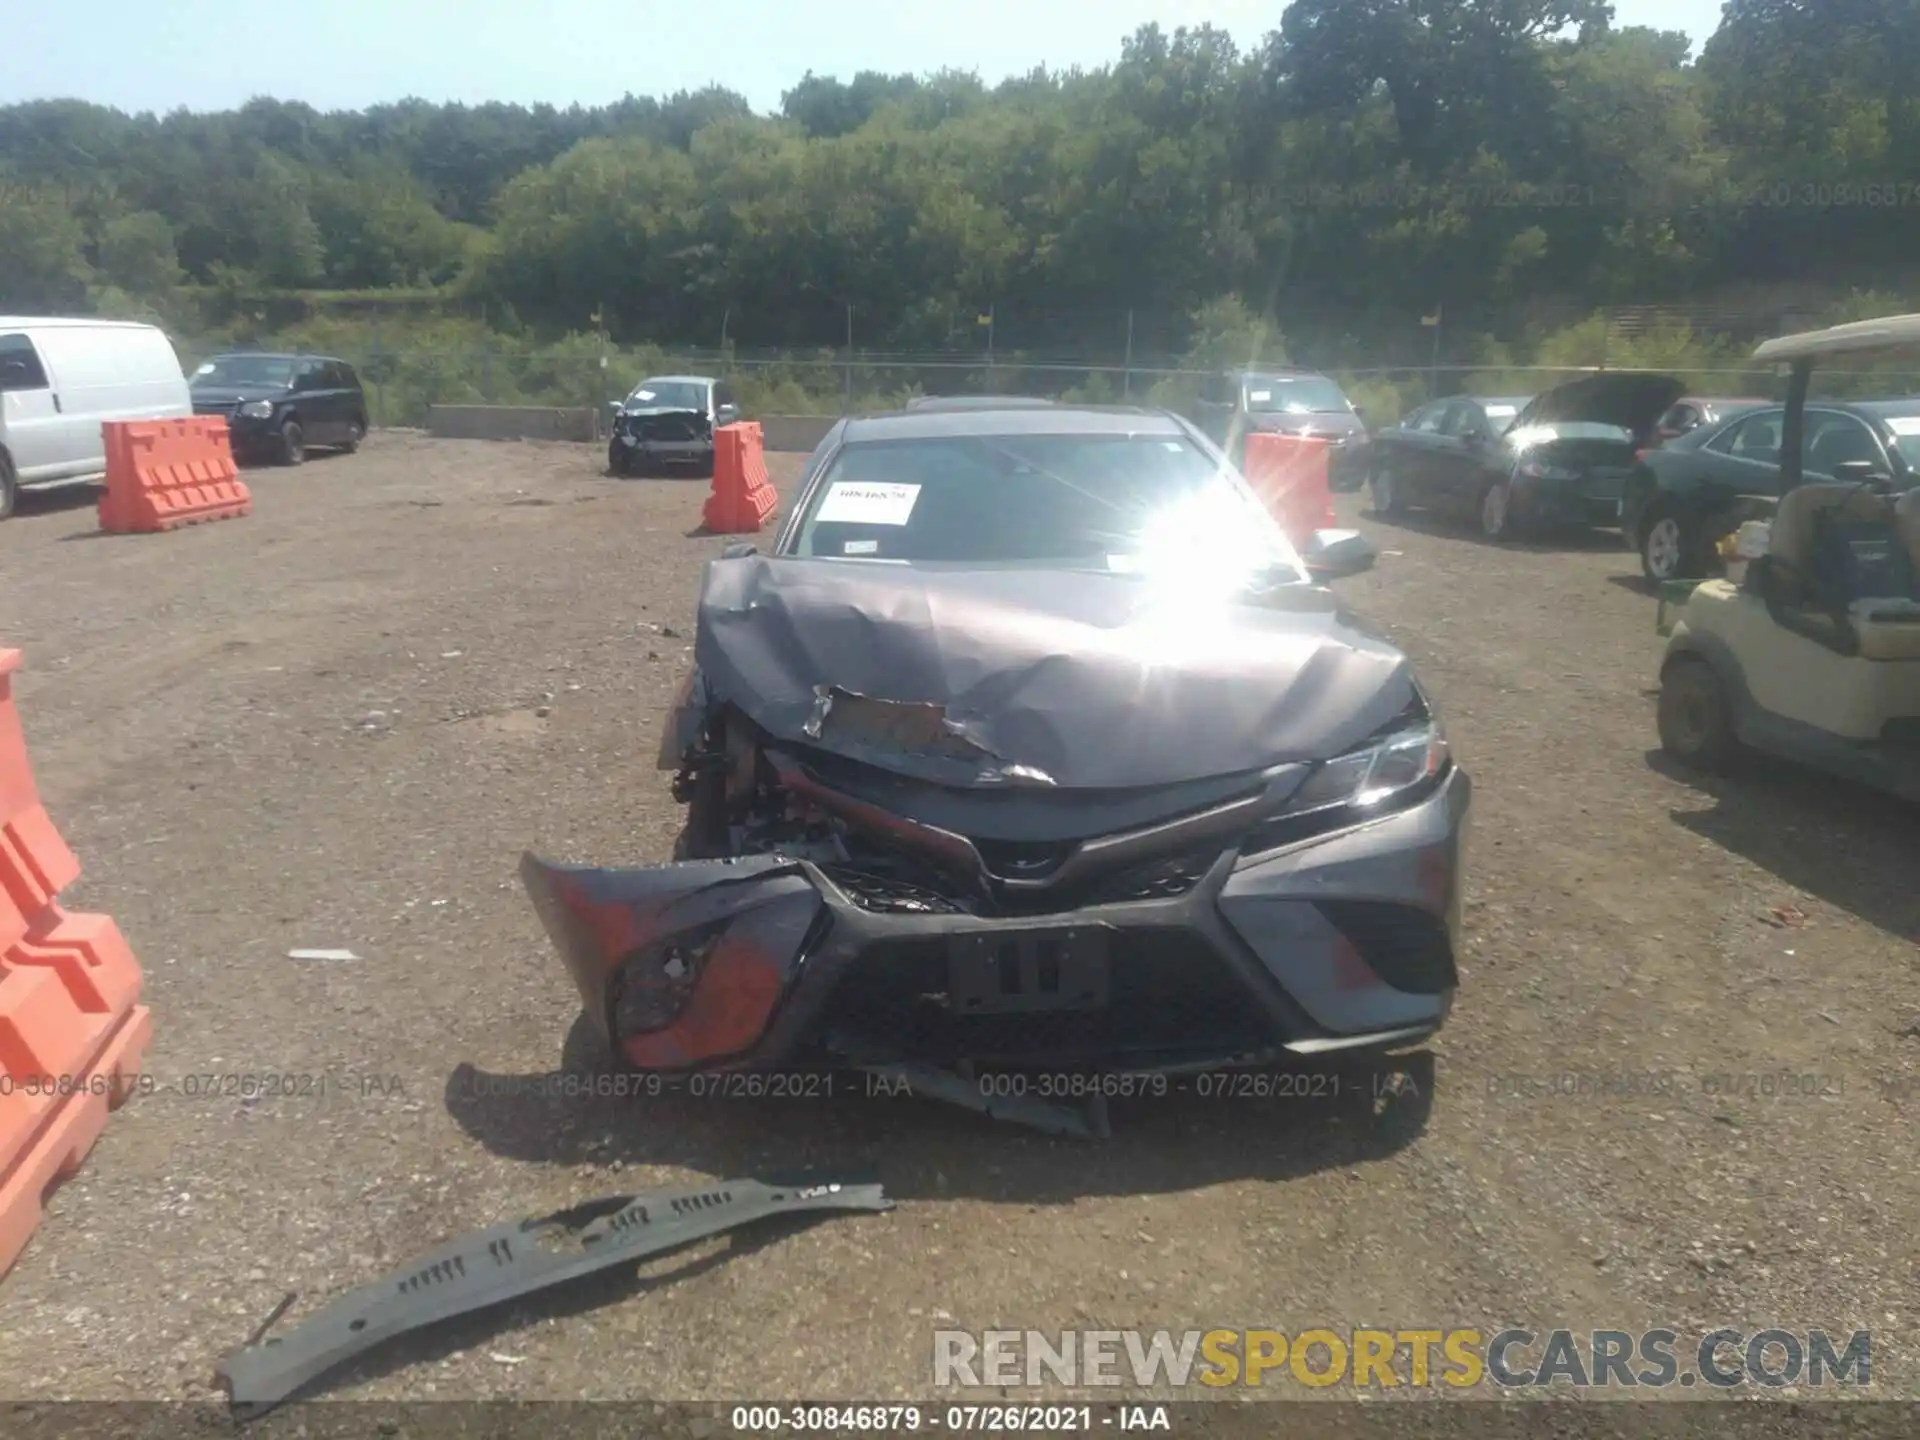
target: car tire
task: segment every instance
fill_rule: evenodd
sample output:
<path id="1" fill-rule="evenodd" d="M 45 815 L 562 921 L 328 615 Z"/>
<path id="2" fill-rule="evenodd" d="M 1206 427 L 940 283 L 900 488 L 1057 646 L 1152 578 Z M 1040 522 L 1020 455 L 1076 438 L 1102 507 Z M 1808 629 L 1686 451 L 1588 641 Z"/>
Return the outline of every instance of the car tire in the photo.
<path id="1" fill-rule="evenodd" d="M 610 443 L 608 451 L 608 473 L 613 476 L 625 478 L 630 472 L 625 448 L 617 439 Z"/>
<path id="2" fill-rule="evenodd" d="M 342 451 L 349 454 L 356 453 L 365 435 L 365 426 L 363 422 L 356 420 L 349 423 L 347 436 L 341 447 Z"/>
<path id="3" fill-rule="evenodd" d="M 1376 514 L 1397 515 L 1404 513 L 1406 506 L 1405 498 L 1397 481 L 1389 470 L 1381 469 L 1370 477 L 1368 483 L 1372 509 Z"/>
<path id="4" fill-rule="evenodd" d="M 5 520 L 13 515 L 17 501 L 19 490 L 17 478 L 10 458 L 4 451 L 0 451 L 0 520 Z"/>
<path id="5" fill-rule="evenodd" d="M 279 428 L 278 439 L 279 462 L 286 466 L 297 466 L 305 463 L 306 451 L 303 429 L 297 420 L 289 419 Z"/>
<path id="6" fill-rule="evenodd" d="M 1680 656 L 1663 673 L 1657 711 L 1657 724 L 1663 752 L 1694 768 L 1709 772 L 1723 770 L 1734 748 L 1732 705 L 1723 682 L 1708 662 L 1695 656 Z"/>
<path id="7" fill-rule="evenodd" d="M 1655 586 L 1674 580 L 1699 577 L 1707 569 L 1698 526 L 1676 507 L 1667 504 L 1651 511 L 1643 522 L 1637 545 L 1644 578 Z"/>
<path id="8" fill-rule="evenodd" d="M 1509 482 L 1503 481 L 1487 486 L 1481 493 L 1478 515 L 1482 535 L 1491 540 L 1502 541 L 1512 539 L 1517 529 L 1511 507 L 1512 487 Z"/>

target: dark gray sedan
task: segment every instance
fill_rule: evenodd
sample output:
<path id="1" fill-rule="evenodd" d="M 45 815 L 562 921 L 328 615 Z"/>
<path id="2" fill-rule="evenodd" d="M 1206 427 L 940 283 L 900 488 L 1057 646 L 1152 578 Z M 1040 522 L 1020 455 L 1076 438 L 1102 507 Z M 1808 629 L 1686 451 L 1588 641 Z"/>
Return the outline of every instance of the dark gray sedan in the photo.
<path id="1" fill-rule="evenodd" d="M 1406 656 L 1347 616 L 1218 449 L 1184 419 L 1143 409 L 1053 407 L 947 410 L 842 419 L 821 443 L 770 554 L 741 543 L 706 568 L 691 671 L 666 727 L 659 758 L 687 812 L 675 865 L 633 869 L 560 866 L 528 856 L 522 876 L 590 1016 L 625 1065 L 653 1069 L 906 1067 L 916 1092 L 970 1096 L 983 1069 L 1148 1073 L 1406 1045 L 1441 1025 L 1455 989 L 1462 831 L 1470 790 Z"/>

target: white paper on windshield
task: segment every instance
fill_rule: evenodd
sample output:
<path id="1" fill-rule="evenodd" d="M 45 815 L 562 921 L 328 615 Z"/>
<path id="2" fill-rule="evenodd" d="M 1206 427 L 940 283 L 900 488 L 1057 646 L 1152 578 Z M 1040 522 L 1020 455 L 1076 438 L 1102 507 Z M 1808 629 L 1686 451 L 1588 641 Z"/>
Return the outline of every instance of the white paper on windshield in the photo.
<path id="1" fill-rule="evenodd" d="M 1270 401 L 1272 396 L 1271 390 L 1257 390 L 1249 392 L 1249 403 L 1266 403 Z"/>
<path id="2" fill-rule="evenodd" d="M 817 523 L 840 523 L 902 526 L 907 525 L 922 486 L 911 484 L 850 482 L 843 481 L 832 484 L 815 518 Z"/>
<path id="3" fill-rule="evenodd" d="M 878 541 L 869 539 L 849 541 L 844 544 L 842 554 L 847 555 L 869 555 L 876 554 L 878 550 Z"/>
<path id="4" fill-rule="evenodd" d="M 211 362 L 206 362 L 199 366 L 194 373 L 196 375 L 204 375 L 212 373 L 216 366 Z"/>
<path id="5" fill-rule="evenodd" d="M 1891 431 L 1898 437 L 1920 436 L 1920 416 L 1888 417 L 1887 423 Z"/>
<path id="6" fill-rule="evenodd" d="M 633 394 L 632 398 L 644 401 L 650 401 L 656 398 L 656 392 L 646 389 L 638 389 Z"/>

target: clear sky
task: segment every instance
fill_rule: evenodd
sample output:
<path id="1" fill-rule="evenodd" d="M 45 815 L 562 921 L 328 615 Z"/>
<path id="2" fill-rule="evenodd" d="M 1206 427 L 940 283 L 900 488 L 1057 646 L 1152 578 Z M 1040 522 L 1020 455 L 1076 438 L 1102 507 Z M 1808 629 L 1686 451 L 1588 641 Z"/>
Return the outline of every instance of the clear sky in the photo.
<path id="1" fill-rule="evenodd" d="M 228 0 L 14 0 L 0 26 L 0 102 L 57 96 L 83 98 L 128 110 L 227 109 L 261 93 L 336 110 L 412 96 L 435 100 L 602 104 L 626 94 L 659 95 L 719 82 L 745 95 L 757 110 L 776 109 L 781 92 L 808 71 L 848 78 L 859 69 L 921 73 L 945 67 L 978 71 L 989 83 L 1039 66 L 1095 66 L 1116 58 L 1122 37 L 1143 23 L 1222 25 L 1245 47 L 1276 26 L 1285 0 L 971 0 L 931 5 L 902 0 L 309 0 L 302 4 L 252 6 Z M 1616 24 L 1685 30 L 1698 45 L 1719 24 L 1719 0 L 1615 0 Z"/>

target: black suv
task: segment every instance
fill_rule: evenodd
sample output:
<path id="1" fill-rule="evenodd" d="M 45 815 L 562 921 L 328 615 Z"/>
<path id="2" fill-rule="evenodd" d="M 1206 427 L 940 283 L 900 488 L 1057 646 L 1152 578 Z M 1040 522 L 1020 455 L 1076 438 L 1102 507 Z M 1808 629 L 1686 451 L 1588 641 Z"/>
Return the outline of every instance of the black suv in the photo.
<path id="1" fill-rule="evenodd" d="M 302 463 L 309 448 L 319 447 L 354 451 L 368 430 L 368 411 L 362 383 L 349 363 L 330 357 L 246 352 L 215 356 L 198 367 L 189 379 L 194 414 L 226 417 L 236 459 L 266 458 L 288 466 Z"/>
<path id="2" fill-rule="evenodd" d="M 1239 465 L 1244 466 L 1246 434 L 1256 432 L 1317 436 L 1329 443 L 1329 485 L 1336 491 L 1357 491 L 1369 473 L 1369 434 L 1361 416 L 1335 381 L 1315 371 L 1293 367 L 1218 373 L 1206 378 L 1189 417 Z"/>

